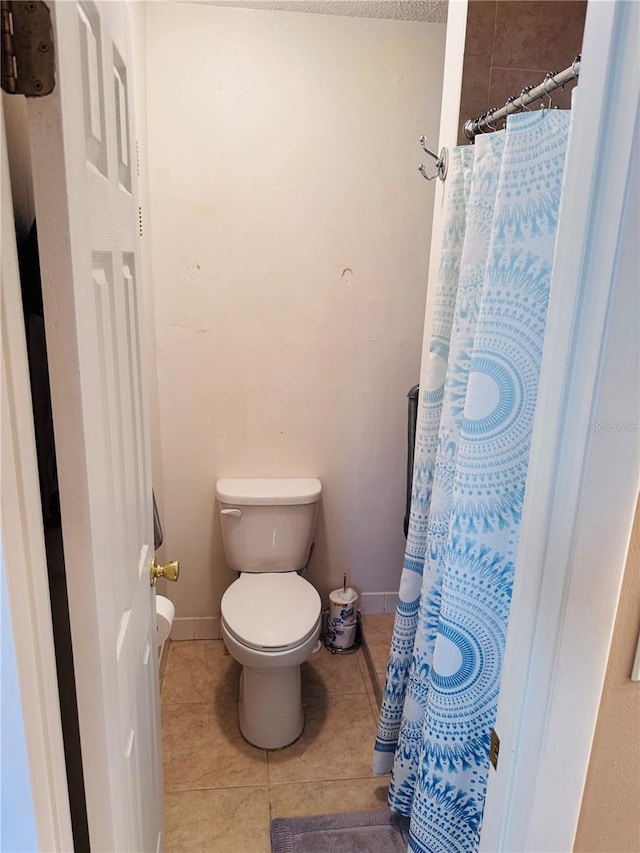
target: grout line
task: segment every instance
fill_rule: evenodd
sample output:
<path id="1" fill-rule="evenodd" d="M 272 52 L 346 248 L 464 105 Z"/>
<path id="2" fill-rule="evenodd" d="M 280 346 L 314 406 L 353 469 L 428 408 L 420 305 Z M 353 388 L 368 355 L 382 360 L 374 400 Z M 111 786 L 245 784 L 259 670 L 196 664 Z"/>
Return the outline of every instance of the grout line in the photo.
<path id="1" fill-rule="evenodd" d="M 269 830 L 270 832 L 271 821 L 273 817 L 272 790 L 273 783 L 271 777 L 272 772 L 270 750 L 266 750 L 267 777 L 267 792 L 269 811 Z M 303 734 L 307 724 L 306 713 L 305 711 L 305 716 Z"/>
<path id="2" fill-rule="evenodd" d="M 518 72 L 518 74 L 529 74 L 543 77 L 547 73 L 545 70 L 538 67 L 534 68 L 528 67 L 492 66 L 492 69 L 503 71 Z M 535 80 L 530 81 L 535 85 Z M 574 81 L 568 81 L 569 83 Z"/>
<path id="3" fill-rule="evenodd" d="M 273 810 L 271 792 L 271 784 L 269 780 L 269 776 L 268 775 L 267 788 L 268 809 L 269 815 L 269 826 L 268 828 L 270 833 L 271 822 L 273 819 Z"/>
<path id="4" fill-rule="evenodd" d="M 284 780 L 268 784 L 266 783 L 257 783 L 221 786 L 212 786 L 181 788 L 165 788 L 164 794 L 183 794 L 201 791 L 216 791 L 237 790 L 259 788 L 265 788 L 269 789 L 269 802 L 271 810 L 271 798 L 270 789 L 273 787 L 279 787 L 289 785 L 313 784 L 320 783 L 343 783 L 374 780 L 384 780 L 390 778 L 390 773 L 379 775 L 370 774 L 368 775 L 354 775 L 346 777 L 339 777 L 308 779 Z"/>
<path id="5" fill-rule="evenodd" d="M 378 724 L 380 716 L 381 703 L 379 703 L 375 694 L 370 692 L 369 697 L 369 701 L 372 712 L 376 720 L 376 725 Z M 375 702 L 375 707 L 373 706 Z"/>
<path id="6" fill-rule="evenodd" d="M 491 53 L 489 65 L 489 69 L 488 84 L 486 94 L 486 110 L 490 109 L 489 97 L 491 92 L 494 63 L 493 61 L 495 50 L 497 25 L 498 9 L 498 4 L 499 0 L 496 0 L 495 6 L 493 35 L 491 49 Z"/>
<path id="7" fill-rule="evenodd" d="M 366 781 L 376 779 L 384 780 L 390 778 L 390 773 L 377 776 L 371 774 L 367 776 L 355 776 L 334 778 L 310 779 L 299 779 L 290 781 L 274 782 L 274 786 L 310 784 L 325 783 L 325 782 L 336 783 L 344 783 L 360 781 Z M 254 786 L 245 786 L 249 788 Z"/>
<path id="8" fill-rule="evenodd" d="M 254 782 L 245 784 L 218 786 L 209 786 L 182 788 L 164 788 L 164 794 L 175 794 L 188 793 L 200 791 L 215 791 L 234 790 L 250 788 L 267 788 L 267 782 L 259 783 Z"/>
<path id="9" fill-rule="evenodd" d="M 492 43 L 491 47 L 492 47 L 491 53 L 490 66 L 491 68 L 493 65 L 493 58 L 495 51 L 496 36 L 497 26 L 498 8 L 498 4 L 501 0 L 496 0 L 495 6 L 494 19 L 494 23 Z"/>

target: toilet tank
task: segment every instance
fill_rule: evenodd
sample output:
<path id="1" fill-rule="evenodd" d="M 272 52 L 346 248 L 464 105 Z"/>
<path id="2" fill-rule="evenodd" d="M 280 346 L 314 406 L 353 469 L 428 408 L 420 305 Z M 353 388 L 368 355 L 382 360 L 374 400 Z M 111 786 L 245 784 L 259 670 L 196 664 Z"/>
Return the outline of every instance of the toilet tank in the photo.
<path id="1" fill-rule="evenodd" d="M 306 565 L 313 539 L 317 509 L 321 493 L 321 482 L 314 478 L 295 478 L 271 479 L 219 479 L 216 488 L 225 552 L 229 568 L 239 572 L 256 572 L 297 571 Z"/>

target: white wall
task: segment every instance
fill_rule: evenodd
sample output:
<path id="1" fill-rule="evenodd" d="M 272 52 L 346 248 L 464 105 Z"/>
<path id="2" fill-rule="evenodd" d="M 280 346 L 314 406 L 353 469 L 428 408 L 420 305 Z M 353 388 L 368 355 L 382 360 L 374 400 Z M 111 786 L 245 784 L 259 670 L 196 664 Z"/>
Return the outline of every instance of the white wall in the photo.
<path id="1" fill-rule="evenodd" d="M 406 391 L 418 380 L 434 188 L 418 175 L 419 135 L 438 140 L 445 25 L 157 3 L 148 7 L 147 92 L 152 273 L 155 305 L 167 555 L 182 560 L 182 578 L 170 591 L 180 617 L 209 617 L 218 614 L 220 596 L 234 576 L 226 567 L 214 504 L 215 480 L 222 476 L 319 476 L 325 487 L 309 578 L 325 593 L 340 583 L 344 569 L 363 591 L 397 590 L 402 565 L 406 443 Z"/>

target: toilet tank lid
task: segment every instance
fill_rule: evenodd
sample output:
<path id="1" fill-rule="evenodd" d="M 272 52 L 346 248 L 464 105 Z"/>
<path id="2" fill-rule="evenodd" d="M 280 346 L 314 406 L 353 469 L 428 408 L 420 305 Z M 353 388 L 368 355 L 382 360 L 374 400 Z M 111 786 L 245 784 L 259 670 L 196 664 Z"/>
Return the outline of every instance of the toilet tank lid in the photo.
<path id="1" fill-rule="evenodd" d="M 233 479 L 228 478 L 218 480 L 216 484 L 216 497 L 223 503 L 239 505 L 299 505 L 313 503 L 319 500 L 322 488 L 320 480 L 315 478 L 273 478 L 251 479 Z"/>

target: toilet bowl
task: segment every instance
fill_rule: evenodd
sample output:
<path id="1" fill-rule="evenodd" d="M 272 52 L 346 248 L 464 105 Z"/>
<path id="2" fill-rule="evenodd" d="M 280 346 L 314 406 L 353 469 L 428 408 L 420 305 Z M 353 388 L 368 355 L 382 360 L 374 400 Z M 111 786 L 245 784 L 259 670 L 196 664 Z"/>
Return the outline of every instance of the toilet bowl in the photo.
<path id="1" fill-rule="evenodd" d="M 240 576 L 226 590 L 221 603 L 221 631 L 227 650 L 242 666 L 239 694 L 239 727 L 246 740 L 262 749 L 278 749 L 293 743 L 303 731 L 304 717 L 301 696 L 300 665 L 320 648 L 321 599 L 314 587 L 298 574 L 309 558 L 321 485 L 317 479 L 218 480 L 216 490 L 220 511 L 223 540 L 228 563 Z"/>

